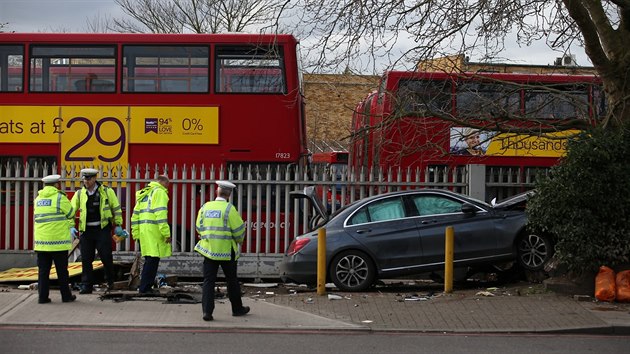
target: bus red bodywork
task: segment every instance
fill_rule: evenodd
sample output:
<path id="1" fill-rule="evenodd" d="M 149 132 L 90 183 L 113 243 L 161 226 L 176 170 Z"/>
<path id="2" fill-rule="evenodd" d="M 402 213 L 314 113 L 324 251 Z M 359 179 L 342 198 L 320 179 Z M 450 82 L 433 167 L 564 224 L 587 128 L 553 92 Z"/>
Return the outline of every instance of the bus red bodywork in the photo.
<path id="1" fill-rule="evenodd" d="M 225 34 L 140 34 L 0 33 L 0 168 L 12 169 L 15 164 L 76 166 L 74 175 L 63 177 L 76 179 L 78 169 L 88 166 L 107 168 L 119 165 L 125 170 L 127 165 L 136 166 L 151 176 L 166 166 L 210 166 L 221 167 L 254 166 L 283 168 L 307 165 L 308 161 L 304 107 L 297 40 L 291 35 Z M 0 249 L 24 249 L 23 243 L 32 244 L 32 228 L 26 242 L 0 237 Z M 4 218 L 6 208 L 16 203 L 32 203 L 24 200 L 2 200 L 0 217 Z M 18 223 L 31 223 L 32 207 L 27 215 L 19 215 Z M 10 220 L 0 220 L 3 225 L 15 222 L 13 215 Z M 175 220 L 180 224 L 190 224 L 190 220 Z M 11 189 L 8 181 L 1 189 Z"/>
<path id="2" fill-rule="evenodd" d="M 600 80 L 592 75 L 468 73 L 458 75 L 434 72 L 412 72 L 390 71 L 382 77 L 379 91 L 372 92 L 358 104 L 353 115 L 349 165 L 355 169 L 376 167 L 385 168 L 424 168 L 430 166 L 460 166 L 473 163 L 489 166 L 513 166 L 521 169 L 542 167 L 546 168 L 555 164 L 562 155 L 562 151 L 542 152 L 525 152 L 511 146 L 509 150 L 490 151 L 482 156 L 467 156 L 455 153 L 456 135 L 463 134 L 464 127 L 458 126 L 457 121 L 464 121 L 479 128 L 487 134 L 482 141 L 488 148 L 495 148 L 499 140 L 493 129 L 492 115 L 501 118 L 516 130 L 533 129 L 551 126 L 547 123 L 578 118 L 575 112 L 581 111 L 580 119 L 586 124 L 592 124 L 605 111 L 605 102 Z M 430 114 L 417 114 L 424 111 L 431 112 L 439 111 L 446 116 L 439 118 Z M 505 119 L 507 115 L 501 116 L 506 111 L 517 119 Z M 571 98 L 579 102 L 578 107 L 572 107 Z M 498 107 L 498 112 L 490 112 L 489 107 Z M 425 106 L 434 106 L 438 108 L 430 109 Z M 564 94 L 569 98 L 559 98 Z"/>

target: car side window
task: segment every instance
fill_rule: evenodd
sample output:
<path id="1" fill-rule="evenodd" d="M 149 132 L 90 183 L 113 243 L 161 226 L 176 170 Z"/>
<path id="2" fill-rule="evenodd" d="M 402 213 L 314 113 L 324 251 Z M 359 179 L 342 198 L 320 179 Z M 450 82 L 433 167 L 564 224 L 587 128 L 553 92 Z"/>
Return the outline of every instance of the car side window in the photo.
<path id="1" fill-rule="evenodd" d="M 355 213 L 350 220 L 349 225 L 354 225 L 371 222 L 391 220 L 404 218 L 405 214 L 403 202 L 399 196 L 395 198 L 390 198 L 381 200 L 368 204 Z"/>
<path id="2" fill-rule="evenodd" d="M 353 215 L 348 224 L 351 225 L 356 225 L 365 223 L 369 222 L 369 218 L 367 208 L 363 208 Z"/>
<path id="3" fill-rule="evenodd" d="M 418 210 L 420 216 L 434 215 L 454 213 L 461 212 L 462 202 L 450 199 L 445 197 L 439 196 L 433 196 L 422 195 L 416 196 L 413 199 L 415 205 Z"/>

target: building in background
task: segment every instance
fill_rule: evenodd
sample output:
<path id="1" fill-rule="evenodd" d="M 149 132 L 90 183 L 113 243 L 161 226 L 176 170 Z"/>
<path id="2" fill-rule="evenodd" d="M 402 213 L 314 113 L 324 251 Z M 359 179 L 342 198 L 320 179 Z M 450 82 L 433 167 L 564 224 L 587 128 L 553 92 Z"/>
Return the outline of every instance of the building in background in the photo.
<path id="1" fill-rule="evenodd" d="M 594 75 L 596 72 L 594 67 L 581 66 L 577 65 L 575 57 L 571 55 L 555 58 L 553 64 L 547 65 L 539 65 L 500 63 L 471 62 L 468 57 L 463 54 L 459 54 L 420 61 L 417 67 L 418 71 L 441 72 L 451 73 L 456 72 L 483 72 L 506 73 L 541 74 L 550 74 L 554 73 L 576 75 Z"/>
<path id="2" fill-rule="evenodd" d="M 306 98 L 306 117 L 307 135 L 311 152 L 318 152 L 347 150 L 353 113 L 357 103 L 364 99 L 366 95 L 377 87 L 380 77 L 371 75 L 337 74 L 304 74 L 304 90 Z"/>

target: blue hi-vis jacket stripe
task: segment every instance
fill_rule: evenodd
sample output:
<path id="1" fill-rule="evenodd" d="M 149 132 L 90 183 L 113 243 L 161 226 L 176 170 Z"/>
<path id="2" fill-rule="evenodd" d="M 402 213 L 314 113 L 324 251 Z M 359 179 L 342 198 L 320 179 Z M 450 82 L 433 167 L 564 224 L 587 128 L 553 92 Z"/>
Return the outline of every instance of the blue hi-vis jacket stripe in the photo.
<path id="1" fill-rule="evenodd" d="M 58 240 L 50 241 L 38 240 L 34 240 L 34 244 L 38 245 L 51 246 L 57 245 L 72 244 L 72 240 L 68 239 L 69 240 Z"/>
<path id="2" fill-rule="evenodd" d="M 198 243 L 195 247 L 196 250 L 201 252 L 201 253 L 209 256 L 212 258 L 226 259 L 230 259 L 231 257 L 231 252 L 229 253 L 223 253 L 211 252 L 207 249 L 202 246 Z M 236 252 L 236 256 L 240 254 L 240 252 Z"/>

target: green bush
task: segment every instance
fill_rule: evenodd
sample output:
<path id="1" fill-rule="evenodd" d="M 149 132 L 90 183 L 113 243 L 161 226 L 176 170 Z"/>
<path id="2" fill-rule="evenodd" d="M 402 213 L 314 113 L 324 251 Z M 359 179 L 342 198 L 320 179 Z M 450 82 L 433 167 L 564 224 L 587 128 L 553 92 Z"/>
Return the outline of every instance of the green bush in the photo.
<path id="1" fill-rule="evenodd" d="M 613 131 L 597 128 L 581 134 L 568 142 L 568 153 L 558 166 L 553 167 L 548 176 L 539 180 L 536 187 L 537 193 L 528 203 L 528 215 L 530 227 L 535 230 L 550 234 L 555 242 L 555 249 L 560 261 L 567 265 L 568 269 L 577 273 L 596 271 L 600 265 L 614 266 L 628 262 L 630 257 L 630 130 L 620 129 Z"/>

